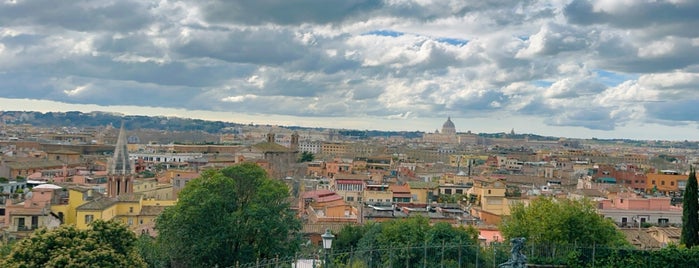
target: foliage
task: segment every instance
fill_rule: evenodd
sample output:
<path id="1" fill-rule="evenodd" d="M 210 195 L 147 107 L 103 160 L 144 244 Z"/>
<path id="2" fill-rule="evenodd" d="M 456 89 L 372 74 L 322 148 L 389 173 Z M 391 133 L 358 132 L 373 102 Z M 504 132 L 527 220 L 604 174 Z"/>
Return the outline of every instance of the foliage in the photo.
<path id="1" fill-rule="evenodd" d="M 291 209 L 287 200 L 289 193 L 287 187 L 280 181 L 269 179 L 263 169 L 252 163 L 239 164 L 219 170 L 207 170 L 201 177 L 191 181 L 180 193 L 178 203 L 173 207 L 166 209 L 156 221 L 156 228 L 159 232 L 158 244 L 163 246 L 164 253 L 174 265 L 181 265 L 193 267 L 233 266 L 236 262 L 245 263 L 260 258 L 282 257 L 293 255 L 299 250 L 300 242 L 298 235 L 300 223 Z"/>
<path id="2" fill-rule="evenodd" d="M 0 241 L 0 260 L 3 259 L 5 259 L 11 252 L 14 242 L 15 241 L 10 241 L 4 242 Z"/>
<path id="3" fill-rule="evenodd" d="M 301 153 L 299 160 L 299 162 L 310 162 L 314 160 L 315 158 L 314 154 L 313 153 L 304 151 L 304 152 Z"/>
<path id="4" fill-rule="evenodd" d="M 53 230 L 43 228 L 36 231 L 29 237 L 19 241 L 14 245 L 9 255 L 0 262 L 0 267 L 145 267 L 145 264 L 134 248 L 135 235 L 122 224 L 112 221 L 107 222 L 98 220 L 93 222 L 89 230 L 79 230 L 71 225 L 63 225 Z"/>
<path id="5" fill-rule="evenodd" d="M 516 237 L 525 237 L 528 243 L 537 244 L 549 244 L 564 245 L 568 244 L 585 245 L 621 246 L 628 245 L 623 234 L 617 230 L 613 222 L 598 215 L 594 205 L 590 200 L 582 200 L 556 199 L 548 197 L 541 197 L 531 201 L 530 205 L 518 204 L 511 209 L 511 216 L 505 219 L 500 227 L 503 236 L 509 239 Z"/>
<path id="6" fill-rule="evenodd" d="M 149 268 L 153 268 L 168 267 L 168 261 L 166 257 L 161 250 L 163 248 L 158 244 L 157 240 L 149 235 L 143 235 L 139 236 L 135 243 L 135 246 L 138 253 L 143 259 Z"/>
<path id="7" fill-rule="evenodd" d="M 362 226 L 353 226 L 345 227 L 337 234 L 337 238 L 333 248 L 334 251 L 345 252 L 356 250 L 364 252 L 354 257 L 353 266 L 361 263 L 368 264 L 372 262 L 381 262 L 383 267 L 402 267 L 410 263 L 419 263 L 435 265 L 444 261 L 441 256 L 451 256 L 445 261 L 453 261 L 460 256 L 464 258 L 477 259 L 477 231 L 471 227 L 454 227 L 450 224 L 442 222 L 431 225 L 426 217 L 417 216 L 404 219 L 389 221 L 380 223 L 370 222 Z M 340 255 L 334 262 L 348 263 L 348 255 Z M 427 248 L 436 249 L 442 248 L 441 254 L 427 253 Z M 401 249 L 399 250 L 377 250 L 375 249 Z"/>
<path id="8" fill-rule="evenodd" d="M 683 210 L 682 223 L 681 244 L 684 244 L 687 248 L 691 248 L 699 243 L 699 199 L 697 180 L 695 171 L 693 167 L 690 167 L 690 172 L 683 198 Z"/>
<path id="9" fill-rule="evenodd" d="M 139 175 L 143 178 L 153 178 L 157 175 L 155 173 L 149 170 L 145 170 L 139 173 Z"/>

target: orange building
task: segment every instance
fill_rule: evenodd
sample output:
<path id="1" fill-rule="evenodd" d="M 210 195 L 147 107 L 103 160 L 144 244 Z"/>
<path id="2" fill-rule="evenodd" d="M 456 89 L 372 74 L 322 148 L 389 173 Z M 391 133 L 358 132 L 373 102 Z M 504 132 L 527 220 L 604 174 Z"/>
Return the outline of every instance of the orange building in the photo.
<path id="1" fill-rule="evenodd" d="M 647 174 L 647 184 L 646 191 L 647 193 L 660 192 L 666 194 L 670 194 L 677 193 L 685 189 L 688 176 L 680 174 L 674 171 L 662 171 L 659 173 L 655 173 Z"/>

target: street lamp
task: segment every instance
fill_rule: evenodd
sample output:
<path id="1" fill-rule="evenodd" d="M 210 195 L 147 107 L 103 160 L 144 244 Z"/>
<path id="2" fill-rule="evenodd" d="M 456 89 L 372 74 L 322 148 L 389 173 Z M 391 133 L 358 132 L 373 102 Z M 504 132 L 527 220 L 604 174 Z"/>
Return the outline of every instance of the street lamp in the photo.
<path id="1" fill-rule="evenodd" d="M 325 263 L 324 267 L 330 267 L 328 255 L 329 251 L 330 250 L 332 246 L 332 242 L 335 236 L 333 235 L 329 229 L 326 229 L 325 234 L 321 235 L 325 254 L 325 258 L 324 263 Z"/>

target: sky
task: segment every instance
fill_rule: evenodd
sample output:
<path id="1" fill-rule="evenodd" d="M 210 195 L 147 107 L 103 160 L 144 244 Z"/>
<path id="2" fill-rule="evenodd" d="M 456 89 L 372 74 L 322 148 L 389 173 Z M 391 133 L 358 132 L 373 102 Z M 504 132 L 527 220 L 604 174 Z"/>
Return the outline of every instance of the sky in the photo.
<path id="1" fill-rule="evenodd" d="M 535 133 L 541 135 L 577 138 L 622 138 L 656 140 L 699 140 L 699 1 L 691 0 L 502 0 L 480 1 L 452 0 L 298 0 L 178 1 L 118 0 L 108 1 L 0 0 L 0 110 L 65 111 L 110 111 L 131 114 L 176 116 L 246 123 L 362 129 L 435 131 L 450 115 L 458 131 Z"/>

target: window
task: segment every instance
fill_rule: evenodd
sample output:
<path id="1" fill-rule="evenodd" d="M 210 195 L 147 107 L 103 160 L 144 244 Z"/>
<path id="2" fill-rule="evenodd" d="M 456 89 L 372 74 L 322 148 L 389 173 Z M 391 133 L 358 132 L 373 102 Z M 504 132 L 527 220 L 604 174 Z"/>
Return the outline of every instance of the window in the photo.
<path id="1" fill-rule="evenodd" d="M 491 190 L 488 190 L 488 194 L 491 194 Z"/>
<path id="2" fill-rule="evenodd" d="M 133 225 L 133 218 L 129 218 L 128 220 L 128 224 L 129 226 Z"/>
<path id="3" fill-rule="evenodd" d="M 129 207 L 129 213 L 133 213 L 133 207 Z"/>
<path id="4" fill-rule="evenodd" d="M 672 186 L 674 186 L 674 181 L 671 181 L 670 184 Z"/>
<path id="5" fill-rule="evenodd" d="M 446 194 L 452 194 L 452 189 L 445 189 L 444 192 Z"/>
<path id="6" fill-rule="evenodd" d="M 661 181 L 661 185 L 665 185 L 665 181 Z"/>
<path id="7" fill-rule="evenodd" d="M 652 180 L 652 185 L 655 185 L 656 183 L 656 181 L 654 180 Z"/>
<path id="8" fill-rule="evenodd" d="M 353 202 L 354 201 L 354 197 L 350 196 L 348 196 L 347 199 L 348 202 Z"/>
<path id="9" fill-rule="evenodd" d="M 93 215 L 89 214 L 90 215 L 85 215 L 85 219 L 84 219 L 86 224 L 90 224 L 93 220 Z"/>
<path id="10" fill-rule="evenodd" d="M 463 189 L 456 189 L 456 194 L 463 194 Z"/>

